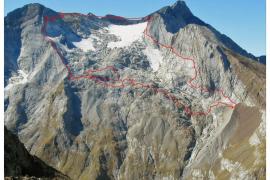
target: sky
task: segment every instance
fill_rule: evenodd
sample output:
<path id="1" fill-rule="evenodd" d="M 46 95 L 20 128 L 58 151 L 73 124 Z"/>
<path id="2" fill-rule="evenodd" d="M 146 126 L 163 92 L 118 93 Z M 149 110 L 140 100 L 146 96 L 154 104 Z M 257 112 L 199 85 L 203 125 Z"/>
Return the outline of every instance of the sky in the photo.
<path id="1" fill-rule="evenodd" d="M 257 56 L 264 55 L 266 52 L 266 27 L 265 23 L 266 19 L 265 15 L 266 13 L 265 0 L 186 0 L 187 5 L 192 10 L 193 14 L 212 26 L 222 33 L 227 35 L 243 48 L 249 52 Z M 86 14 L 90 12 L 100 16 L 108 14 L 112 14 L 127 17 L 143 17 L 165 6 L 173 4 L 176 0 L 5 0 L 5 7 L 4 5 L 5 14 L 28 3 L 39 3 L 56 11 L 65 12 L 78 12 Z"/>

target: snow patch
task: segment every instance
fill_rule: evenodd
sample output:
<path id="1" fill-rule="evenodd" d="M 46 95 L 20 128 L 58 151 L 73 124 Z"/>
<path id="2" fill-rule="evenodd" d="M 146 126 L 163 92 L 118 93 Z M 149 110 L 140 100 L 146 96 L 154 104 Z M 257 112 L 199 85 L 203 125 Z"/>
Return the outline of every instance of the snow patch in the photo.
<path id="1" fill-rule="evenodd" d="M 157 49 L 152 48 L 154 47 L 146 46 L 148 47 L 144 50 L 143 51 L 143 52 L 147 57 L 150 63 L 151 68 L 155 71 L 153 72 L 155 72 L 159 69 L 160 65 L 162 62 L 163 58 L 160 51 Z"/>
<path id="2" fill-rule="evenodd" d="M 98 37 L 94 35 L 89 35 L 91 36 L 85 39 L 81 39 L 81 41 L 77 42 L 72 42 L 75 47 L 80 49 L 84 52 L 86 52 L 90 50 L 94 51 L 96 50 L 94 46 L 94 41 L 97 41 L 98 39 Z M 62 49 L 63 49 L 68 52 L 69 52 L 73 51 L 69 49 L 64 45 L 59 42 L 60 41 L 60 37 L 54 37 L 46 36 L 47 39 L 51 41 L 52 41 L 57 44 L 57 46 L 61 48 Z"/>
<path id="3" fill-rule="evenodd" d="M 60 43 L 60 37 L 54 37 L 46 36 L 46 39 L 50 41 L 52 41 L 60 48 L 68 52 L 71 52 L 73 50 L 70 50 L 67 46 Z"/>
<path id="4" fill-rule="evenodd" d="M 85 52 L 89 51 L 90 50 L 95 51 L 94 42 L 94 41 L 98 39 L 99 38 L 93 35 L 92 34 L 89 38 L 85 39 L 81 39 L 81 41 L 77 42 L 72 42 L 76 47 L 84 51 Z"/>
<path id="5" fill-rule="evenodd" d="M 142 40 L 144 30 L 145 30 L 147 26 L 147 22 L 143 22 L 143 23 L 128 25 L 110 25 L 108 28 L 109 33 L 114 35 L 118 37 L 120 40 L 116 42 L 112 42 L 108 43 L 108 47 L 111 48 L 117 47 L 115 48 L 117 48 L 130 46 L 134 41 L 138 40 Z"/>

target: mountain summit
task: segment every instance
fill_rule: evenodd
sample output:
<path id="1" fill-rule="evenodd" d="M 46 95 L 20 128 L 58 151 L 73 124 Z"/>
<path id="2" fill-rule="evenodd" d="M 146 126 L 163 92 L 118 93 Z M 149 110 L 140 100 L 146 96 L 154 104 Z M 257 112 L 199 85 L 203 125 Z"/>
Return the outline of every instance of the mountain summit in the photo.
<path id="1" fill-rule="evenodd" d="M 206 27 L 209 32 L 213 33 L 213 38 L 214 38 L 220 43 L 221 43 L 228 48 L 242 55 L 252 59 L 256 61 L 256 57 L 245 50 L 243 49 L 227 36 L 218 32 L 215 28 L 199 19 L 198 17 L 194 16 L 184 1 L 178 0 L 174 5 L 165 7 L 157 11 L 157 12 L 162 18 L 165 23 L 164 24 L 166 28 L 166 31 L 173 33 L 177 33 L 180 29 L 190 24 L 197 24 L 195 25 Z"/>
<path id="2" fill-rule="evenodd" d="M 52 167 L 74 179 L 226 179 L 231 178 L 248 179 L 265 178 L 265 65 L 259 63 L 258 59 L 244 50 L 229 38 L 192 14 L 184 1 L 177 1 L 174 5 L 165 7 L 142 18 L 129 19 L 124 17 L 111 15 L 100 17 L 93 14 L 84 15 L 79 13 L 59 13 L 38 4 L 27 5 L 8 14 L 5 19 L 5 126 L 17 135 L 28 151 Z"/>
<path id="3" fill-rule="evenodd" d="M 179 29 L 188 24 L 192 24 L 205 25 L 205 23 L 201 21 L 201 20 L 194 16 L 184 1 L 178 0 L 174 5 L 165 7 L 157 11 L 164 19 L 164 21 L 168 23 L 166 27 L 169 32 L 175 33 L 179 31 Z"/>

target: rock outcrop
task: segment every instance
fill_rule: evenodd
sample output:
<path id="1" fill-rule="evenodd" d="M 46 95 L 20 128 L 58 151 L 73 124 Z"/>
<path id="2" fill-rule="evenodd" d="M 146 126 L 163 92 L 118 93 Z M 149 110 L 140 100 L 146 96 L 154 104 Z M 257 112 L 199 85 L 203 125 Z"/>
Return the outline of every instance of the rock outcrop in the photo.
<path id="1" fill-rule="evenodd" d="M 142 19 L 125 19 L 110 15 L 102 18 L 89 14 L 58 13 L 38 4 L 30 4 L 8 14 L 5 19 L 5 125 L 17 135 L 31 153 L 73 179 L 191 179 L 202 178 L 206 179 L 233 178 L 246 179 L 263 178 L 265 174 L 265 66 L 227 37 L 193 15 L 183 1 L 179 1 L 172 6 L 163 8 Z"/>
<path id="2" fill-rule="evenodd" d="M 4 171 L 5 175 L 5 179 L 36 179 L 34 178 L 39 179 L 37 178 L 44 179 L 50 179 L 67 180 L 71 178 L 69 178 L 53 168 L 47 165 L 41 160 L 35 156 L 30 155 L 23 145 L 14 134 L 13 134 L 8 130 L 7 130 L 5 126 L 4 132 L 5 136 L 4 143 L 5 168 Z"/>

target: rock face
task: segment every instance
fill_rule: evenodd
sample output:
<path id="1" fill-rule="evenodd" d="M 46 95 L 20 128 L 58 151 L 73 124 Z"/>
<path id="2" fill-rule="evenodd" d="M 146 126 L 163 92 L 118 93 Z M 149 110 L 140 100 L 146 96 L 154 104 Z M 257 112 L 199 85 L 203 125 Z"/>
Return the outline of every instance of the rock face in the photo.
<path id="1" fill-rule="evenodd" d="M 6 126 L 4 130 L 5 136 L 4 143 L 5 149 L 4 153 L 5 157 L 5 169 L 4 171 L 6 179 L 10 179 L 18 177 L 26 179 L 36 178 L 47 179 L 59 179 L 68 180 L 69 178 L 56 170 L 53 168 L 45 164 L 45 163 L 35 156 L 31 156 L 25 148 L 23 144 L 19 141 L 17 137 L 8 130 L 7 131 Z"/>
<path id="2" fill-rule="evenodd" d="M 264 178 L 265 174 L 265 66 L 257 62 L 256 58 L 248 53 L 227 37 L 193 15 L 183 1 L 177 1 L 174 5 L 163 8 L 142 19 L 130 19 L 109 15 L 101 18 L 89 13 L 88 15 L 55 12 L 39 4 L 30 4 L 8 14 L 5 19 L 5 125 L 17 135 L 31 153 L 55 168 L 74 179 L 229 179 L 249 179 Z"/>
<path id="3" fill-rule="evenodd" d="M 266 64 L 266 57 L 267 56 L 263 55 L 259 57 L 257 57 L 258 61 L 259 62 L 263 64 Z"/>

